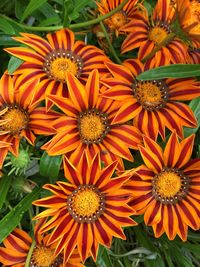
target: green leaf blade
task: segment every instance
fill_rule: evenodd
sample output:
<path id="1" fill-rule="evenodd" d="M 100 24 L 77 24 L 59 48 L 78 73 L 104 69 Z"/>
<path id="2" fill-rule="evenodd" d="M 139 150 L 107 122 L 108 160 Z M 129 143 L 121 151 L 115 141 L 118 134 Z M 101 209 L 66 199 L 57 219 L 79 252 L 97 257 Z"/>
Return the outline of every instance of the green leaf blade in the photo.
<path id="1" fill-rule="evenodd" d="M 0 243 L 12 232 L 19 223 L 21 220 L 23 215 L 29 208 L 32 204 L 33 201 L 38 198 L 39 193 L 41 190 L 41 188 L 35 188 L 32 192 L 26 196 L 9 212 L 0 222 L 0 230 L 1 228 L 0 235 Z"/>
<path id="2" fill-rule="evenodd" d="M 27 6 L 22 16 L 21 21 L 22 22 L 32 13 L 37 9 L 43 5 L 43 4 L 47 2 L 47 0 L 31 0 Z"/>
<path id="3" fill-rule="evenodd" d="M 0 210 L 5 202 L 9 188 L 10 188 L 11 181 L 11 177 L 9 176 L 5 176 L 1 178 L 0 183 Z"/>
<path id="4" fill-rule="evenodd" d="M 136 79 L 141 80 L 152 80 L 156 79 L 175 78 L 185 78 L 189 77 L 200 76 L 200 64 L 175 64 L 173 65 L 163 66 L 146 71 L 140 74 L 136 77 Z"/>
<path id="5" fill-rule="evenodd" d="M 41 158 L 40 163 L 40 173 L 42 176 L 49 177 L 51 181 L 51 179 L 55 179 L 57 178 L 59 173 L 60 167 L 62 161 L 62 157 L 60 156 L 50 156 L 45 152 L 44 152 Z"/>

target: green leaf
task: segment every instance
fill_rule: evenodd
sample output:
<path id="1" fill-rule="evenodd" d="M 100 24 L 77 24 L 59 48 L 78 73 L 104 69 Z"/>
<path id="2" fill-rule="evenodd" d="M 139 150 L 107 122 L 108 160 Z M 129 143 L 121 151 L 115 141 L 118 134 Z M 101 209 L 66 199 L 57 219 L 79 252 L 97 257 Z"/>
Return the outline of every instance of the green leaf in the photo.
<path id="1" fill-rule="evenodd" d="M 78 1 L 77 1 L 75 6 L 74 7 L 74 8 L 70 14 L 69 13 L 69 18 L 72 20 L 74 20 L 78 18 L 80 14 L 80 13 L 84 8 L 87 4 L 88 6 L 88 0 L 80 0 Z"/>
<path id="2" fill-rule="evenodd" d="M 22 16 L 21 21 L 22 22 L 34 11 L 40 7 L 45 3 L 48 1 L 46 0 L 31 0 L 25 10 Z"/>
<path id="3" fill-rule="evenodd" d="M 9 74 L 13 74 L 13 73 L 23 62 L 24 61 L 16 57 L 12 56 L 9 61 L 8 66 L 8 72 Z"/>
<path id="4" fill-rule="evenodd" d="M 196 128 L 185 128 L 184 131 L 184 136 L 186 137 L 191 135 L 192 134 L 197 132 L 200 126 L 200 97 L 197 98 L 192 100 L 189 105 L 192 110 L 193 111 L 195 116 L 197 119 L 197 124 L 198 124 Z"/>
<path id="5" fill-rule="evenodd" d="M 64 8 L 63 23 L 63 27 L 68 27 L 70 23 L 71 20 L 69 16 L 70 16 L 71 12 L 72 14 L 75 7 L 74 2 L 71 0 L 65 0 L 64 3 Z"/>
<path id="6" fill-rule="evenodd" d="M 40 173 L 42 176 L 49 177 L 51 181 L 52 182 L 51 178 L 52 179 L 56 179 L 57 178 L 59 173 L 60 167 L 62 160 L 62 156 L 50 156 L 45 152 L 44 152 L 41 158 L 40 163 Z"/>
<path id="7" fill-rule="evenodd" d="M 21 19 L 22 16 L 27 4 L 27 0 L 15 0 L 15 14 L 18 19 Z"/>
<path id="8" fill-rule="evenodd" d="M 172 65 L 164 66 L 149 70 L 140 74 L 136 77 L 136 79 L 141 80 L 152 80 L 156 79 L 173 78 L 183 78 L 196 76 L 200 76 L 200 64 L 176 64 Z"/>
<path id="9" fill-rule="evenodd" d="M 0 30 L 7 34 L 13 35 L 14 33 L 15 35 L 15 31 L 11 24 L 6 20 L 2 18 L 0 18 Z"/>
<path id="10" fill-rule="evenodd" d="M 10 187 L 11 181 L 11 177 L 9 176 L 3 176 L 0 180 L 0 209 L 1 209 L 6 199 L 7 194 Z"/>
<path id="11" fill-rule="evenodd" d="M 13 46 L 18 45 L 18 42 L 12 39 L 11 36 L 7 35 L 0 35 L 0 46 Z"/>
<path id="12" fill-rule="evenodd" d="M 55 11 L 55 10 L 50 4 L 46 3 L 45 3 L 41 6 L 40 10 L 43 15 L 48 19 L 49 17 L 49 19 L 52 18 L 57 18 L 58 21 L 60 21 L 60 17 L 59 16 Z"/>
<path id="13" fill-rule="evenodd" d="M 97 266 L 106 267 L 112 267 L 113 265 L 111 261 L 110 257 L 108 253 L 108 251 L 105 247 L 101 246 L 100 245 L 99 249 L 96 264 L 97 262 Z"/>
<path id="14" fill-rule="evenodd" d="M 9 212 L 0 222 L 0 230 L 1 228 L 0 235 L 0 243 L 12 232 L 19 223 L 21 221 L 22 217 L 32 204 L 32 203 L 36 198 L 37 200 L 38 195 L 41 190 L 41 188 L 35 188 L 32 193 L 31 193 L 26 196 Z"/>

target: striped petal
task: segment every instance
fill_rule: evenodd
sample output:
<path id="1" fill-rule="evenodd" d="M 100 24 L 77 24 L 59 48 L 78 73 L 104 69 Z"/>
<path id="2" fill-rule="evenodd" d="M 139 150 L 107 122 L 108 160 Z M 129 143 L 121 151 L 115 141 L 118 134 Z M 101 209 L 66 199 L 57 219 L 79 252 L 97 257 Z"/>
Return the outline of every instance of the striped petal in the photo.
<path id="1" fill-rule="evenodd" d="M 86 91 L 83 85 L 79 82 L 77 78 L 74 78 L 76 77 L 69 73 L 67 75 L 67 82 L 69 93 L 71 97 L 71 99 L 75 107 L 78 111 L 85 111 L 88 107 L 88 96 Z"/>
<path id="2" fill-rule="evenodd" d="M 179 158 L 180 152 L 180 146 L 178 141 L 178 137 L 176 133 L 174 132 L 173 132 L 170 137 L 166 145 L 164 152 L 164 158 L 165 166 L 172 167 L 174 167 L 176 164 Z"/>
<path id="3" fill-rule="evenodd" d="M 89 108 L 94 108 L 97 102 L 98 97 L 99 93 L 99 74 L 97 70 L 94 70 L 88 78 L 85 89 L 87 91 L 88 97 L 88 102 Z"/>

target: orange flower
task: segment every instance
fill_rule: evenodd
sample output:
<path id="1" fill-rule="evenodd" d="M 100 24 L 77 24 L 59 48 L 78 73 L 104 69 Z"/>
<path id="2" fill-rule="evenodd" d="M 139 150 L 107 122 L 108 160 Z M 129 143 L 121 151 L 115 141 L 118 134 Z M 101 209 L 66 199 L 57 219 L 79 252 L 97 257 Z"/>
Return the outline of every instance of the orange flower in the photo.
<path id="1" fill-rule="evenodd" d="M 126 25 L 131 19 L 135 18 L 137 9 L 135 6 L 138 1 L 139 0 L 129 0 L 123 8 L 123 9 L 117 12 L 112 16 L 109 18 L 105 20 L 105 22 L 109 28 L 111 30 L 115 31 L 116 36 L 124 32 L 122 31 L 121 30 L 122 26 Z M 100 15 L 104 15 L 108 13 L 119 6 L 123 1 L 124 0 L 101 0 L 100 2 L 96 2 L 96 3 L 98 7 L 98 11 L 102 14 Z"/>
<path id="2" fill-rule="evenodd" d="M 141 60 L 148 56 L 156 47 L 158 50 L 153 57 L 157 60 L 162 62 L 162 65 L 166 65 L 172 63 L 184 63 L 188 61 L 187 46 L 179 39 L 177 37 L 171 38 L 170 35 L 173 34 L 171 24 L 173 21 L 175 15 L 175 11 L 174 7 L 170 5 L 170 0 L 158 0 L 153 12 L 151 19 L 149 19 L 147 10 L 146 12 L 142 11 L 142 17 L 133 19 L 130 23 L 122 28 L 125 32 L 129 33 L 127 37 L 124 41 L 121 48 L 122 53 L 127 52 L 136 48 L 139 48 L 138 57 Z"/>
<path id="3" fill-rule="evenodd" d="M 148 137 L 144 137 L 144 147 L 140 146 L 140 152 L 145 164 L 132 171 L 135 172 L 125 188 L 132 190 L 133 198 L 129 204 L 135 209 L 136 209 L 138 214 L 144 214 L 144 221 L 146 225 L 152 226 L 156 237 L 160 236 L 165 232 L 170 240 L 173 240 L 177 234 L 185 241 L 187 237 L 188 226 L 197 231 L 200 227 L 200 159 L 190 159 L 191 157 L 193 147 L 194 135 L 191 136 L 179 142 L 176 133 L 173 132 L 166 145 L 164 150 L 156 143 Z"/>
<path id="4" fill-rule="evenodd" d="M 63 266 L 63 255 L 59 254 L 57 257 L 54 255 L 55 247 L 47 244 L 48 239 L 50 234 L 45 235 L 41 235 L 39 232 L 40 227 L 44 224 L 45 220 L 41 220 L 35 225 L 34 232 L 35 246 L 33 250 L 29 266 L 32 267 L 36 266 L 39 267 L 44 267 L 48 266 L 57 267 L 57 266 L 62 267 L 84 267 L 80 262 L 80 257 L 76 248 L 66 264 Z M 33 242 L 32 238 L 24 231 L 20 229 L 16 228 L 3 242 L 5 247 L 0 247 L 0 263 L 4 264 L 4 266 L 19 267 L 24 267 L 28 254 Z"/>
<path id="5" fill-rule="evenodd" d="M 114 78 L 105 78 L 101 81 L 110 88 L 103 93 L 102 96 L 114 100 L 120 100 L 122 104 L 121 107 L 114 117 L 113 122 L 117 124 L 126 122 L 127 121 L 133 119 L 134 125 L 141 131 L 155 140 L 159 133 L 164 140 L 165 136 L 165 126 L 172 131 L 175 129 L 180 137 L 183 138 L 183 131 L 182 126 L 193 127 L 194 129 L 197 125 L 196 119 L 192 111 L 189 106 L 179 101 L 191 100 L 196 97 L 200 96 L 200 82 L 192 78 L 178 79 L 171 78 L 160 80 L 151 80 L 143 81 L 137 80 L 134 78 L 148 68 L 148 64 L 144 65 L 137 59 L 130 59 L 125 61 L 123 66 L 112 63 L 107 63 L 107 65 L 113 77 Z"/>
<path id="6" fill-rule="evenodd" d="M 93 71 L 89 77 L 85 87 L 72 75 L 68 73 L 67 85 L 68 83 L 69 94 L 70 98 L 66 98 L 52 95 L 48 96 L 48 99 L 61 109 L 66 115 L 62 115 L 59 119 L 55 120 L 53 124 L 54 128 L 57 129 L 57 133 L 54 138 L 42 147 L 50 155 L 58 155 L 67 153 L 67 155 L 74 165 L 77 165 L 84 151 L 90 159 L 93 158 L 96 153 L 100 153 L 102 161 L 107 165 L 116 160 L 118 161 L 118 169 L 123 170 L 123 163 L 121 158 L 124 158 L 128 160 L 134 160 L 128 148 L 136 149 L 141 140 L 141 135 L 137 128 L 133 126 L 125 124 L 113 123 L 113 119 L 119 111 L 121 104 L 120 102 L 100 97 L 100 90 L 106 89 L 99 86 L 99 76 L 97 71 Z"/>
<path id="7" fill-rule="evenodd" d="M 65 263 L 68 259 L 76 246 L 78 246 L 78 250 L 83 261 L 90 255 L 96 260 L 99 244 L 110 247 L 113 235 L 126 240 L 126 237 L 123 232 L 122 227 L 128 226 L 137 224 L 128 216 L 134 214 L 134 210 L 127 205 L 130 195 L 128 190 L 121 189 L 125 182 L 129 179 L 129 175 L 124 175 L 111 179 L 111 177 L 118 162 L 114 162 L 105 168 L 101 169 L 101 164 L 99 154 L 89 161 L 85 153 L 84 153 L 76 169 L 65 156 L 64 161 L 64 166 L 65 176 L 70 183 L 58 181 L 56 185 L 48 184 L 44 185 L 44 188 L 52 192 L 53 195 L 33 202 L 34 205 L 45 207 L 47 209 L 36 216 L 36 219 L 52 217 L 41 229 L 41 233 L 51 229 L 53 230 L 48 241 L 49 245 L 58 242 L 55 251 L 56 255 L 63 251 L 64 259 Z"/>
<path id="8" fill-rule="evenodd" d="M 21 78 L 21 84 L 30 79 L 41 78 L 40 89 L 40 97 L 43 97 L 45 93 L 48 94 L 53 94 L 66 96 L 68 93 L 66 82 L 66 74 L 70 73 L 76 76 L 83 84 L 91 71 L 96 68 L 102 75 L 108 72 L 107 71 L 103 63 L 109 60 L 101 50 L 91 45 L 87 45 L 81 41 L 75 41 L 74 33 L 68 29 L 63 29 L 51 34 L 47 34 L 47 41 L 39 36 L 34 34 L 24 33 L 21 35 L 24 37 L 14 37 L 14 39 L 29 47 L 16 47 L 4 49 L 9 53 L 25 61 L 14 74 L 23 74 L 23 78 Z"/>
<path id="9" fill-rule="evenodd" d="M 192 43 L 195 47 L 200 48 L 200 4 L 199 0 L 177 0 L 178 20 L 179 18 L 180 25 L 182 30 L 186 33 L 188 39 L 189 38 L 192 42 Z"/>
<path id="10" fill-rule="evenodd" d="M 2 77 L 0 81 L 0 142 L 5 142 L 10 144 L 9 146 L 5 146 L 2 148 L 0 148 L 1 153 L 0 160 L 0 167 L 1 167 L 6 156 L 9 151 L 16 156 L 18 155 L 18 149 L 21 137 L 23 137 L 33 146 L 35 139 L 35 134 L 50 135 L 55 134 L 55 129 L 51 125 L 51 121 L 59 116 L 59 114 L 53 111 L 47 113 L 43 107 L 38 107 L 38 101 L 33 92 L 37 92 L 36 87 L 38 83 L 38 80 L 31 81 L 26 83 L 17 90 L 15 85 L 17 82 L 15 77 L 13 78 L 5 73 Z"/>

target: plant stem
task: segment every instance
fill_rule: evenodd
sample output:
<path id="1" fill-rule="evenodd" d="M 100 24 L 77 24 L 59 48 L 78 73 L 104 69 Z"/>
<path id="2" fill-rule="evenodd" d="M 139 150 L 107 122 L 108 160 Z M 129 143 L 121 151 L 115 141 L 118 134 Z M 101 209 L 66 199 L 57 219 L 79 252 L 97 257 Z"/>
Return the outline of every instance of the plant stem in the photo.
<path id="1" fill-rule="evenodd" d="M 142 59 L 143 64 L 144 63 L 149 59 L 153 57 L 157 51 L 159 51 L 162 47 L 167 45 L 169 42 L 173 40 L 176 35 L 175 33 L 171 32 L 172 33 L 168 34 L 166 38 L 154 48 L 152 52 Z"/>
<path id="2" fill-rule="evenodd" d="M 70 30 L 71 29 L 75 29 L 88 26 L 99 23 L 104 20 L 110 17 L 117 12 L 123 8 L 124 6 L 128 1 L 129 0 L 124 0 L 119 6 L 112 10 L 108 13 L 104 15 L 97 17 L 99 18 L 94 19 L 84 22 L 69 25 Z M 17 25 L 22 28 L 32 31 L 55 31 L 63 28 L 63 25 L 43 27 L 41 26 L 30 26 L 25 24 L 19 23 L 9 17 L 6 16 L 2 14 L 0 16 L 1 17 Z"/>
<path id="3" fill-rule="evenodd" d="M 30 263 L 32 255 L 35 245 L 35 241 L 34 239 L 28 253 L 25 264 L 25 267 L 29 267 L 30 265 Z"/>
<path id="4" fill-rule="evenodd" d="M 31 225 L 32 225 L 32 229 L 34 230 L 34 226 L 35 226 L 33 219 L 33 212 L 32 207 L 28 209 L 29 216 Z"/>
<path id="5" fill-rule="evenodd" d="M 100 22 L 100 25 L 104 34 L 106 39 L 109 46 L 109 49 L 113 56 L 116 60 L 118 64 L 121 64 L 121 61 L 118 56 L 113 47 L 107 32 L 103 23 L 104 22 Z"/>

